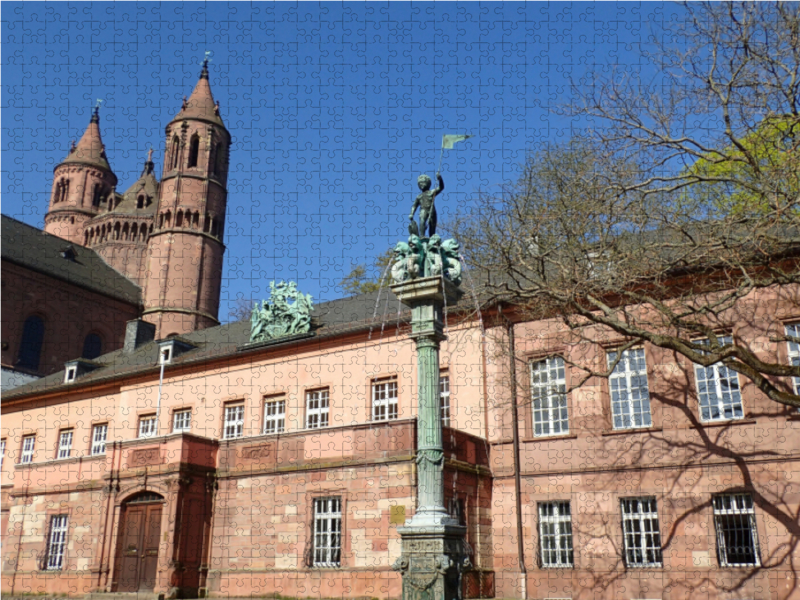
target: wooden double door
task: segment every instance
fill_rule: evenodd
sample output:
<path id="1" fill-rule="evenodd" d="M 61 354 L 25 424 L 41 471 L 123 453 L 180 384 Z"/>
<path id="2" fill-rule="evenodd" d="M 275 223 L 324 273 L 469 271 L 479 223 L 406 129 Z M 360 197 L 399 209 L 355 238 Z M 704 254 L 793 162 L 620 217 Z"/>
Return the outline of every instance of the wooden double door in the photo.
<path id="1" fill-rule="evenodd" d="M 138 500 L 134 499 L 123 506 L 120 524 L 119 540 L 117 556 L 117 592 L 154 591 L 157 572 L 159 545 L 163 504 L 163 498 L 157 498 L 152 494 Z"/>

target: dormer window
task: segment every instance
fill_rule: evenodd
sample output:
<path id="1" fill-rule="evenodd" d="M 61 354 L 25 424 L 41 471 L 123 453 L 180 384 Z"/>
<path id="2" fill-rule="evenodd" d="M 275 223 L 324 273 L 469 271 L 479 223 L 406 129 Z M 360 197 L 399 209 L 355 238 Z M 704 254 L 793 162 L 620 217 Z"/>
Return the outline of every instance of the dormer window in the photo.
<path id="1" fill-rule="evenodd" d="M 75 260 L 75 252 L 72 246 L 68 246 L 62 249 L 60 253 L 61 257 L 67 260 L 74 262 Z"/>
<path id="2" fill-rule="evenodd" d="M 141 209 L 145 208 L 145 196 L 143 195 L 139 195 L 137 199 L 137 209 Z"/>
<path id="3" fill-rule="evenodd" d="M 76 364 L 67 368 L 65 372 L 65 378 L 64 383 L 70 383 L 74 381 L 77 377 L 77 373 L 78 369 Z"/>
<path id="4" fill-rule="evenodd" d="M 197 347 L 190 343 L 177 338 L 171 337 L 159 342 L 158 364 L 163 365 L 170 364 L 175 357 Z"/>
<path id="5" fill-rule="evenodd" d="M 171 344 L 165 346 L 160 348 L 159 353 L 159 364 L 168 364 L 171 362 L 172 354 L 173 349 Z"/>
<path id="6" fill-rule="evenodd" d="M 74 382 L 83 375 L 103 366 L 93 361 L 82 359 L 75 359 L 65 363 L 65 368 L 64 383 L 67 384 Z"/>

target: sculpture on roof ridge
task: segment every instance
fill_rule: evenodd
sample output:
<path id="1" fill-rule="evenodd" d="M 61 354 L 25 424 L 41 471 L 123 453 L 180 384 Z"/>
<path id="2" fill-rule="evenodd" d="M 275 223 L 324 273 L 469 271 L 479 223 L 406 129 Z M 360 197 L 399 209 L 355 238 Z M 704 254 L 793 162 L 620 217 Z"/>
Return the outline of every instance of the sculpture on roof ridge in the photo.
<path id="1" fill-rule="evenodd" d="M 282 337 L 306 333 L 310 331 L 313 302 L 311 294 L 302 294 L 297 288 L 296 282 L 272 281 L 270 285 L 270 300 L 263 300 L 260 308 L 255 303 L 251 316 L 251 325 L 250 342 L 256 342 L 266 341 Z"/>

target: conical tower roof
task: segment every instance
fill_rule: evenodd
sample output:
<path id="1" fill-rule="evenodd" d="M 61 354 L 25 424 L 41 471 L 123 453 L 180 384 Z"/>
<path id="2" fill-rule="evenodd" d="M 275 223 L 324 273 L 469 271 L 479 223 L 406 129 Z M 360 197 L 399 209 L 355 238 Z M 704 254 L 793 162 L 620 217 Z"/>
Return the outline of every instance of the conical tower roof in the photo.
<path id="1" fill-rule="evenodd" d="M 152 150 L 151 150 L 146 161 L 140 178 L 125 191 L 122 201 L 114 208 L 113 213 L 134 215 L 151 214 L 155 212 L 159 187 L 159 183 L 154 172 L 154 163 L 152 160 Z M 138 205 L 138 197 L 143 194 L 148 201 L 140 208 Z"/>
<path id="2" fill-rule="evenodd" d="M 61 164 L 76 163 L 88 164 L 96 166 L 105 170 L 112 171 L 106 156 L 105 149 L 101 137 L 99 125 L 99 107 L 95 107 L 94 111 L 89 124 L 82 137 L 76 146 L 71 149 L 69 154 Z"/>
<path id="3" fill-rule="evenodd" d="M 188 100 L 185 100 L 182 109 L 173 120 L 173 122 L 182 120 L 193 119 L 198 119 L 208 121 L 224 127 L 223 122 L 219 114 L 219 107 L 214 101 L 209 82 L 208 62 L 207 58 L 203 63 L 203 67 L 197 84 Z"/>

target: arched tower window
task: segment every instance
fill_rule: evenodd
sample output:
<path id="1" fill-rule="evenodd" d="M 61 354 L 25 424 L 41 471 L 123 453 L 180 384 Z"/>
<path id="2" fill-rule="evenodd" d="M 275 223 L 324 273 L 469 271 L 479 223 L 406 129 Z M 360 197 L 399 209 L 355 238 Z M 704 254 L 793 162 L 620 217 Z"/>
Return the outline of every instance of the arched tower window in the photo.
<path id="1" fill-rule="evenodd" d="M 183 225 L 183 212 L 182 210 L 178 210 L 176 214 L 175 226 L 178 227 L 182 227 Z"/>
<path id="2" fill-rule="evenodd" d="M 39 367 L 44 335 L 44 323 L 42 319 L 36 315 L 32 315 L 26 319 L 23 329 L 17 364 L 20 367 L 34 371 L 38 371 Z"/>
<path id="3" fill-rule="evenodd" d="M 85 337 L 83 346 L 82 357 L 88 359 L 93 359 L 99 357 L 102 353 L 102 339 L 97 333 L 90 333 Z"/>
<path id="4" fill-rule="evenodd" d="M 224 153 L 224 147 L 221 142 L 217 144 L 215 150 L 215 161 L 213 167 L 213 171 L 216 176 L 222 176 L 224 171 L 225 158 Z"/>
<path id="5" fill-rule="evenodd" d="M 173 169 L 177 168 L 179 159 L 179 155 L 180 143 L 179 136 L 175 135 L 172 140 L 172 150 L 171 163 L 170 168 Z"/>
<path id="6" fill-rule="evenodd" d="M 137 199 L 137 209 L 141 209 L 145 208 L 145 196 L 143 195 L 139 195 Z"/>
<path id="7" fill-rule="evenodd" d="M 94 184 L 93 190 L 92 205 L 96 207 L 100 206 L 101 196 L 101 188 L 100 184 Z"/>
<path id="8" fill-rule="evenodd" d="M 200 139 L 198 134 L 194 133 L 190 139 L 189 151 L 188 158 L 187 167 L 189 168 L 196 167 L 198 162 L 199 148 Z"/>

